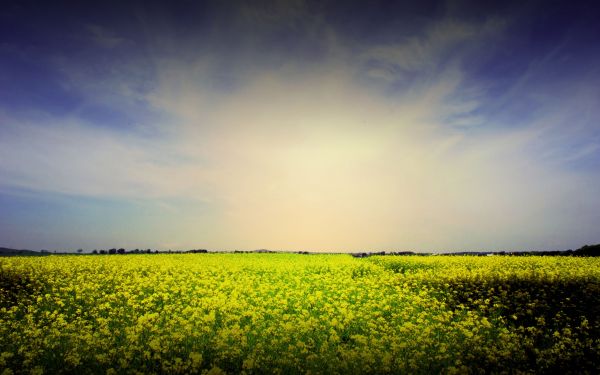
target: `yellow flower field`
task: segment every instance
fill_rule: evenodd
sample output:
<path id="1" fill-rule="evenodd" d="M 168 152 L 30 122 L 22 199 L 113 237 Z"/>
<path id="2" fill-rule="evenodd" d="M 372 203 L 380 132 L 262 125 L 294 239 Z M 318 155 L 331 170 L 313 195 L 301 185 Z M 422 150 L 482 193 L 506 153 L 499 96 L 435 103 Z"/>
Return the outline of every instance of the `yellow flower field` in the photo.
<path id="1" fill-rule="evenodd" d="M 104 373 L 108 374 L 151 373 L 283 373 L 287 374 L 420 373 L 545 373 L 559 371 L 567 373 L 600 373 L 600 259 L 567 257 L 514 257 L 386 256 L 358 259 L 345 255 L 247 254 L 208 254 L 151 254 L 137 255 L 20 257 L 0 258 L 0 373 Z"/>

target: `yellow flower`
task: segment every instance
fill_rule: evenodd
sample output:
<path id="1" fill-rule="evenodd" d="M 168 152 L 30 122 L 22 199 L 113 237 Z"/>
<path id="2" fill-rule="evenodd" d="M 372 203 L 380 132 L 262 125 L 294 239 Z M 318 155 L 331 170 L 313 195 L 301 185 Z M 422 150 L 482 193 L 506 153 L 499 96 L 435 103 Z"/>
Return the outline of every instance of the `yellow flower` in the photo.
<path id="1" fill-rule="evenodd" d="M 220 367 L 214 366 L 207 372 L 206 371 L 206 375 L 226 375 L 226 372 L 219 368 Z"/>
<path id="2" fill-rule="evenodd" d="M 203 357 L 202 354 L 195 352 L 191 352 L 189 356 L 189 358 L 193 367 L 195 367 L 199 366 L 202 362 Z"/>

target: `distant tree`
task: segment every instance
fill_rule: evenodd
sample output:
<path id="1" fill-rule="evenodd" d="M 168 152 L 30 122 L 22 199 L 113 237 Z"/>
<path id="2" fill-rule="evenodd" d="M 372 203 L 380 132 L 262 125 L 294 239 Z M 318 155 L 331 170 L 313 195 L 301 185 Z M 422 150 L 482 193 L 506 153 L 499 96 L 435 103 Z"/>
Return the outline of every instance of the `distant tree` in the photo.
<path id="1" fill-rule="evenodd" d="M 582 256 L 600 256 L 600 244 L 596 244 L 594 245 L 585 245 L 579 249 L 575 251 L 574 252 L 575 255 Z"/>
<path id="2" fill-rule="evenodd" d="M 98 254 L 98 252 L 95 248 L 92 252 L 92 254 Z"/>
<path id="3" fill-rule="evenodd" d="M 109 248 L 108 254 L 115 254 L 117 253 L 117 249 L 115 248 L 111 248 L 110 250 Z"/>
<path id="4" fill-rule="evenodd" d="M 146 252 L 148 254 L 150 254 L 151 253 L 151 249 L 147 249 Z"/>
<path id="5" fill-rule="evenodd" d="M 125 254 L 125 249 L 123 248 L 121 248 L 117 250 L 117 253 L 120 254 Z"/>
<path id="6" fill-rule="evenodd" d="M 77 253 L 81 254 L 83 252 L 83 248 L 82 250 L 81 248 L 77 250 Z"/>
<path id="7" fill-rule="evenodd" d="M 100 252 L 100 254 L 107 254 L 107 251 L 103 249 L 101 249 Z"/>

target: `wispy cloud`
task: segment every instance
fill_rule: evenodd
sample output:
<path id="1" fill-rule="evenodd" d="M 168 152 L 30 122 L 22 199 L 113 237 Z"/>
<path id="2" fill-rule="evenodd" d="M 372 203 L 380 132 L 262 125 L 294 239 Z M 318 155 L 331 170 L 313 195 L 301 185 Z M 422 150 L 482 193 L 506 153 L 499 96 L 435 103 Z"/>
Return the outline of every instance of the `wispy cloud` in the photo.
<path id="1" fill-rule="evenodd" d="M 5 110 L 0 131 L 0 186 L 92 198 L 134 200 L 179 222 L 163 224 L 174 239 L 156 239 L 167 246 L 195 247 L 199 240 L 219 248 L 272 248 L 324 250 L 401 249 L 431 250 L 545 248 L 572 246 L 593 237 L 592 223 L 599 222 L 600 200 L 591 185 L 600 182 L 597 169 L 569 169 L 571 163 L 598 158 L 597 114 L 594 105 L 597 92 L 581 81 L 572 82 L 570 93 L 541 94 L 530 80 L 534 72 L 525 72 L 501 97 L 504 108 L 519 108 L 510 115 L 494 117 L 496 93 L 468 67 L 482 53 L 480 47 L 502 37 L 508 23 L 498 17 L 474 23 L 443 17 L 395 41 L 361 42 L 343 34 L 299 3 L 294 8 L 239 8 L 229 27 L 241 30 L 256 22 L 266 29 L 289 30 L 288 40 L 320 41 L 316 50 L 304 43 L 288 54 L 277 39 L 270 44 L 256 34 L 240 35 L 239 53 L 225 44 L 231 40 L 225 31 L 207 41 L 198 36 L 196 48 L 180 48 L 174 57 L 165 46 L 178 41 L 168 32 L 145 34 L 151 53 L 144 64 L 140 54 L 127 55 L 101 70 L 102 80 L 95 79 L 96 70 L 64 60 L 56 62 L 68 84 L 85 99 L 68 115 L 13 115 Z M 124 42 L 118 35 L 99 26 L 87 28 L 98 44 L 113 49 Z M 92 106 L 128 114 L 118 125 L 88 114 Z M 533 113 L 523 117 L 519 100 L 536 92 L 541 96 Z M 136 64 L 142 64 L 144 75 L 136 75 Z M 188 38 L 182 45 L 194 46 L 194 38 Z M 280 20 L 298 20 L 286 26 Z M 135 236 L 144 236 L 139 227 Z"/>
<path id="2" fill-rule="evenodd" d="M 91 39 L 98 45 L 105 48 L 114 48 L 123 45 L 128 41 L 125 38 L 117 36 L 115 33 L 101 26 L 97 25 L 90 24 L 86 26 L 88 31 L 89 31 Z"/>

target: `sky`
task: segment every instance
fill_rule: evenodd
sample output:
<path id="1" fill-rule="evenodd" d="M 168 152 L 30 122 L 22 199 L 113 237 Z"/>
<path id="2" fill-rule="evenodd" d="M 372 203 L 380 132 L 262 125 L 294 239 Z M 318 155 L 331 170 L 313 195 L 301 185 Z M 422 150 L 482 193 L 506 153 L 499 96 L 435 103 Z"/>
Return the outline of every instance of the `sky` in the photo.
<path id="1" fill-rule="evenodd" d="M 594 2 L 562 1 L 423 1 L 254 1 L 98 2 L 95 6 L 78 2 L 7 1 L 0 10 L 0 247 L 58 250 L 123 248 L 242 250 L 257 249 L 323 251 L 418 251 L 422 252 L 567 249 L 600 242 L 600 24 Z"/>

